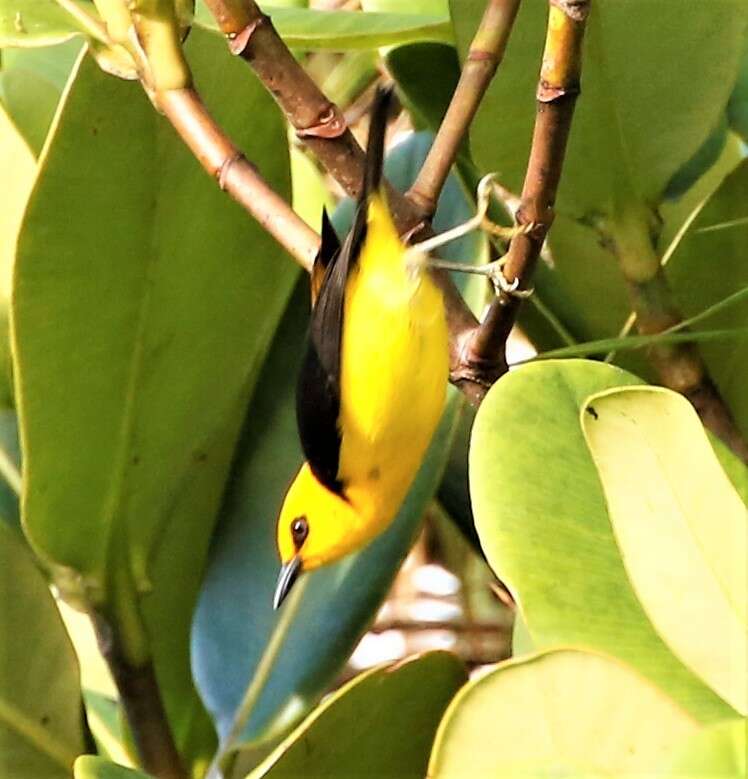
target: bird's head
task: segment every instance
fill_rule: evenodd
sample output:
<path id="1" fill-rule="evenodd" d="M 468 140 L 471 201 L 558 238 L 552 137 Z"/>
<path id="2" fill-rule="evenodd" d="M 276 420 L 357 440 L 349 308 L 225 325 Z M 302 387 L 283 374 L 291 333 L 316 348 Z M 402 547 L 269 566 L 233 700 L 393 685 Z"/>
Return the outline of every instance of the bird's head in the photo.
<path id="1" fill-rule="evenodd" d="M 352 505 L 320 483 L 305 463 L 290 486 L 281 509 L 277 527 L 277 543 L 281 564 L 281 568 L 274 598 L 274 607 L 278 608 L 300 574 L 337 560 L 361 545 L 362 541 L 356 529 L 363 526 Z"/>

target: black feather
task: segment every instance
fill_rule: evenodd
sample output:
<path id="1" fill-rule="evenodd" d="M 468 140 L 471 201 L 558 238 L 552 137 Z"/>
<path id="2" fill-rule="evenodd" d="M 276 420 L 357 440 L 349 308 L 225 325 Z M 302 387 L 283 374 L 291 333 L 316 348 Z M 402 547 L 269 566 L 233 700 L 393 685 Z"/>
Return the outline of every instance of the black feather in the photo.
<path id="1" fill-rule="evenodd" d="M 297 384 L 297 422 L 303 451 L 313 473 L 330 490 L 342 495 L 345 487 L 338 478 L 340 451 L 342 439 L 339 427 L 341 360 L 346 286 L 350 272 L 355 267 L 366 236 L 369 195 L 377 191 L 381 182 L 385 131 L 392 90 L 378 89 L 373 105 L 364 177 L 352 228 L 341 247 L 333 248 L 333 230 L 324 212 L 322 226 L 322 242 L 317 262 L 326 264 L 324 274 L 311 318 L 307 349 Z"/>

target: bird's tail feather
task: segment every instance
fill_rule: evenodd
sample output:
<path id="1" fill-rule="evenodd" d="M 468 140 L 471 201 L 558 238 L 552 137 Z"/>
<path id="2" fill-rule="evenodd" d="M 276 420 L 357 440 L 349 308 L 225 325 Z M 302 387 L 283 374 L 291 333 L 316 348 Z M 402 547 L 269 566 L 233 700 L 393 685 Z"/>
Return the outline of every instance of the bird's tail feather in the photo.
<path id="1" fill-rule="evenodd" d="M 384 140 L 388 114 L 392 99 L 392 89 L 379 87 L 376 92 L 371 112 L 364 176 L 359 202 L 363 203 L 367 201 L 369 196 L 378 190 L 381 182 L 382 174 L 384 147 Z"/>

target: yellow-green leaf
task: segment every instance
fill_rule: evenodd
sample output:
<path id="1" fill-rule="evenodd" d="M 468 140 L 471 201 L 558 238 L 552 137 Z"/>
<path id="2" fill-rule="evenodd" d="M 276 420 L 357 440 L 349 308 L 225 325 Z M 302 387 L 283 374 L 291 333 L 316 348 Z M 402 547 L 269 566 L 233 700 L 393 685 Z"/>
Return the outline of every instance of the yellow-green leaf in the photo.
<path id="1" fill-rule="evenodd" d="M 495 670 L 467 684 L 450 704 L 437 732 L 428 775 L 433 779 L 464 779 L 468 777 L 577 777 L 616 772 L 628 777 L 648 775 L 668 754 L 674 744 L 699 730 L 696 722 L 670 699 L 627 666 L 608 657 L 572 649 L 560 649 L 501 664 Z"/>
<path id="2" fill-rule="evenodd" d="M 661 388 L 628 387 L 616 389 L 591 396 L 581 414 L 584 433 L 605 491 L 610 518 L 628 575 L 647 614 L 672 651 L 741 714 L 748 710 L 747 622 L 748 576 L 748 512 L 717 460 L 695 410 L 681 395 Z"/>

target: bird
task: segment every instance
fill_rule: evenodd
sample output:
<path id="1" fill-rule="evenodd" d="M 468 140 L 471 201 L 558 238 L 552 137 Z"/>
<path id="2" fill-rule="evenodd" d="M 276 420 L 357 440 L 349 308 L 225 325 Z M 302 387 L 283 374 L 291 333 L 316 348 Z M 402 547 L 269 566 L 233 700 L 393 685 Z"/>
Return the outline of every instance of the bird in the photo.
<path id="1" fill-rule="evenodd" d="M 428 262 L 403 243 L 393 222 L 382 181 L 385 132 L 392 90 L 379 87 L 373 100 L 363 178 L 352 227 L 341 245 L 325 211 L 322 215 L 321 243 L 312 272 L 313 305 L 306 347 L 296 388 L 296 417 L 304 462 L 287 490 L 277 521 L 277 544 L 281 565 L 273 600 L 274 609 L 278 609 L 301 574 L 335 561 L 364 546 L 390 525 L 410 488 L 443 412 L 449 375 L 448 333 L 442 294 L 428 272 Z"/>

